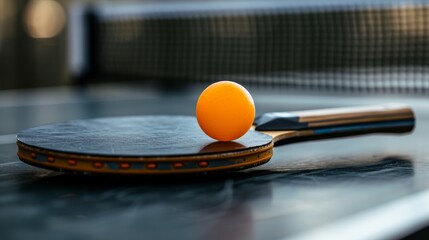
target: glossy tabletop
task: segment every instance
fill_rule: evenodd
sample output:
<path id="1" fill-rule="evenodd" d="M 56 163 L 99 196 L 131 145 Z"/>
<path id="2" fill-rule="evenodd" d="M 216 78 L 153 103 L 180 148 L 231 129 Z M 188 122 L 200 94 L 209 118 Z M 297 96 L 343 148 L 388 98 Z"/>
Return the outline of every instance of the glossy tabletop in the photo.
<path id="1" fill-rule="evenodd" d="M 81 89 L 64 87 L 29 90 L 9 90 L 0 92 L 0 230 L 5 239 L 119 239 L 312 239 L 316 238 L 363 239 L 400 238 L 429 225 L 429 208 L 426 203 L 429 199 L 429 100 L 422 97 L 375 96 L 295 93 L 282 89 L 250 89 L 255 101 L 258 113 L 301 110 L 345 106 L 366 105 L 394 102 L 406 103 L 414 108 L 416 115 L 416 127 L 413 133 L 408 135 L 372 135 L 293 144 L 276 148 L 273 159 L 268 163 L 256 168 L 233 173 L 226 173 L 207 176 L 139 177 L 76 175 L 35 168 L 20 161 L 16 155 L 16 133 L 23 129 L 49 123 L 80 119 L 134 115 L 193 115 L 200 87 L 182 91 L 162 92 L 149 86 L 135 85 L 98 85 Z"/>

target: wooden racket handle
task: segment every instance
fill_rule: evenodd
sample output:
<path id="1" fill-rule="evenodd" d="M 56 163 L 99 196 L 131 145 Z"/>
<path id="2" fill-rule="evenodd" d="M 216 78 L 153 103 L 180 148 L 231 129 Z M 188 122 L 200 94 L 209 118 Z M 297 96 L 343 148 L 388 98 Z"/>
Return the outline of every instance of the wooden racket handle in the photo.
<path id="1" fill-rule="evenodd" d="M 298 130 L 299 132 L 307 130 L 311 130 L 313 135 L 334 134 L 356 135 L 364 133 L 381 132 L 389 132 L 393 133 L 408 132 L 414 128 L 415 119 L 412 109 L 407 106 L 400 104 L 385 104 L 385 105 L 339 108 L 303 111 L 286 113 L 268 113 L 257 117 L 254 124 L 257 131 L 277 131 Z"/>

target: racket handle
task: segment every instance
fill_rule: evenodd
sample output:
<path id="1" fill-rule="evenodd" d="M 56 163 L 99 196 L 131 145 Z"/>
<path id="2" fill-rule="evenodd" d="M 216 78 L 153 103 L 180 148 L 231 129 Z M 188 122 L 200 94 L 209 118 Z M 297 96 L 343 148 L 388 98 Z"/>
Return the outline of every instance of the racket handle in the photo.
<path id="1" fill-rule="evenodd" d="M 369 133 L 400 133 L 409 132 L 413 130 L 415 123 L 414 113 L 410 107 L 400 104 L 387 104 L 385 105 L 338 108 L 282 113 L 267 113 L 257 117 L 254 123 L 256 131 L 296 131 L 295 141 L 299 138 L 304 138 L 302 140 L 357 135 Z"/>

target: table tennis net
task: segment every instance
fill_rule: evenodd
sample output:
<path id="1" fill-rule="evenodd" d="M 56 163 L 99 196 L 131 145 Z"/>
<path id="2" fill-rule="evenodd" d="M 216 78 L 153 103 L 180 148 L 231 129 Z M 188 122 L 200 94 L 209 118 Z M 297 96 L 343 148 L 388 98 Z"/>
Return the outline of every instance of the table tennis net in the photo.
<path id="1" fill-rule="evenodd" d="M 415 94 L 429 92 L 429 5 L 422 2 L 404 2 L 387 1 L 364 3 L 359 2 L 310 4 L 273 1 L 239 5 L 227 2 L 205 3 L 145 4 L 118 6 L 103 5 L 94 7 L 88 17 L 90 25 L 90 64 L 92 75 L 102 78 L 156 80 L 163 81 L 167 84 L 173 82 L 210 82 L 226 79 L 248 84 L 320 91 L 338 91 Z"/>

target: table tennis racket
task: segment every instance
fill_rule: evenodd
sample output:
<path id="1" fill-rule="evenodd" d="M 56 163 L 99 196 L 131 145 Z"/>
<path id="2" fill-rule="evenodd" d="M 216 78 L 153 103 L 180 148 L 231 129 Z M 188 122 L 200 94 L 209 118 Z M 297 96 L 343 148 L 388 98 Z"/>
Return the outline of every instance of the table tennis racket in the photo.
<path id="1" fill-rule="evenodd" d="M 267 162 L 273 156 L 273 146 L 300 141 L 304 141 L 374 133 L 404 133 L 412 131 L 415 122 L 413 111 L 404 105 L 389 104 L 378 106 L 339 108 L 282 113 L 267 113 L 257 117 L 251 130 L 242 137 L 233 142 L 218 142 L 205 135 L 199 127 L 195 118 L 190 116 L 134 116 L 76 120 L 39 126 L 24 130 L 17 134 L 18 156 L 23 162 L 39 167 L 56 170 L 89 173 L 118 174 L 161 174 L 190 173 L 237 170 L 253 167 Z"/>

